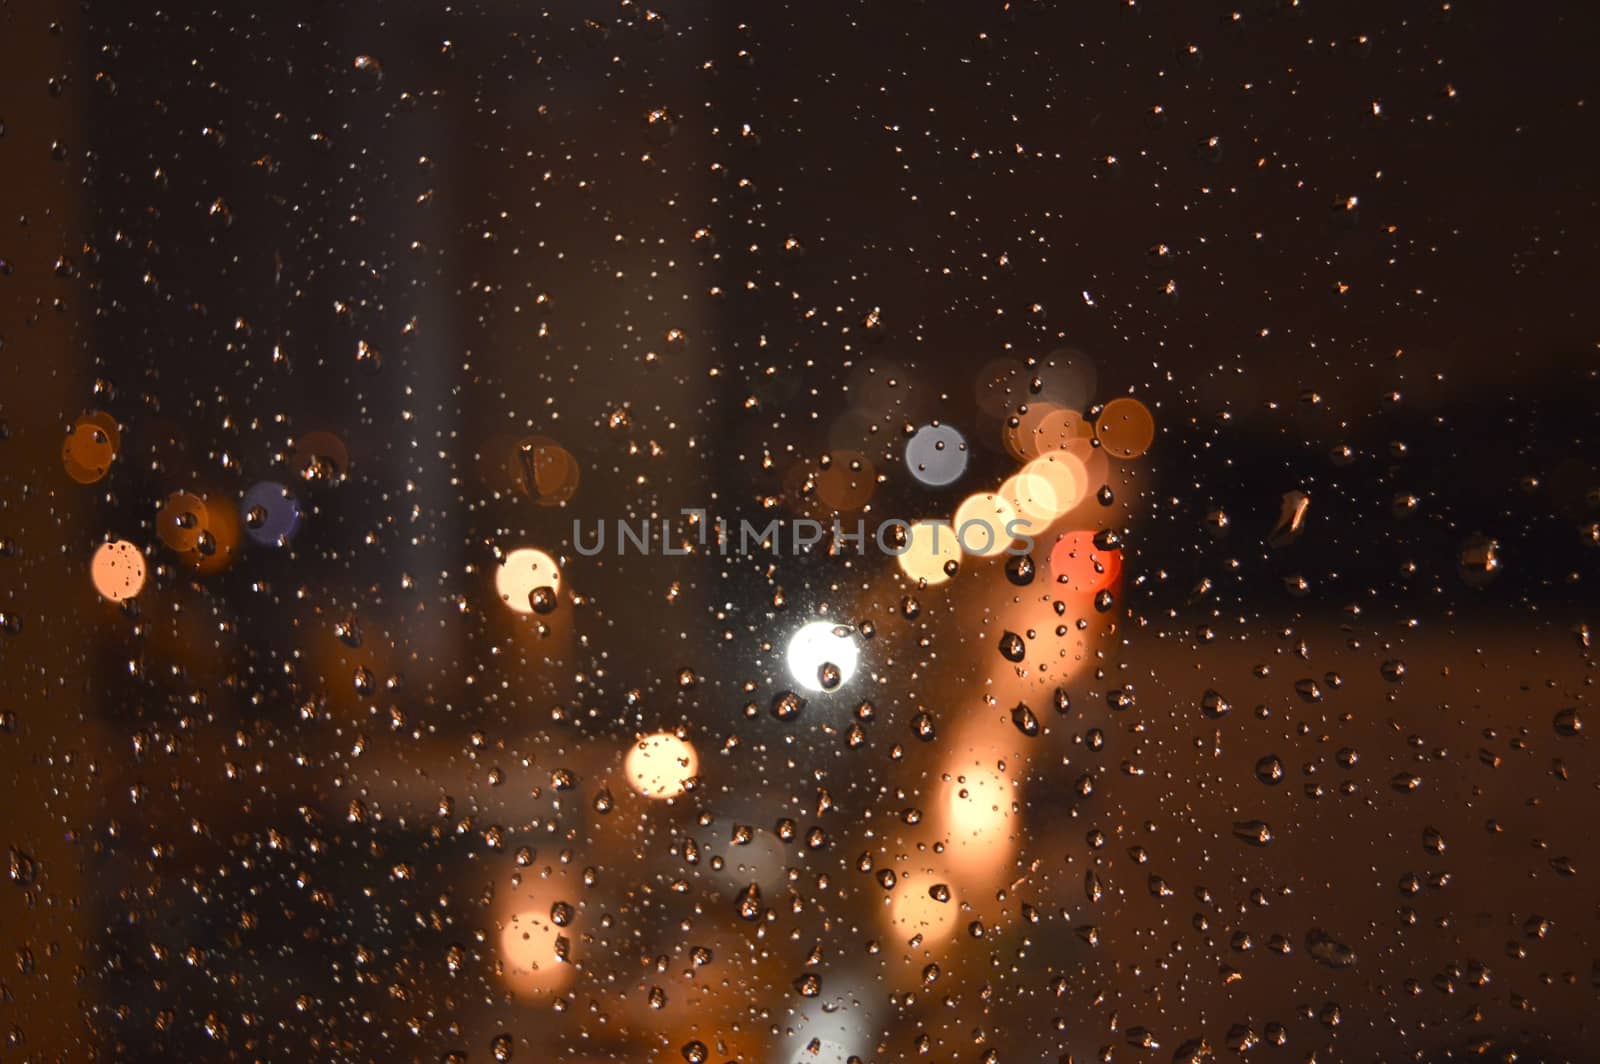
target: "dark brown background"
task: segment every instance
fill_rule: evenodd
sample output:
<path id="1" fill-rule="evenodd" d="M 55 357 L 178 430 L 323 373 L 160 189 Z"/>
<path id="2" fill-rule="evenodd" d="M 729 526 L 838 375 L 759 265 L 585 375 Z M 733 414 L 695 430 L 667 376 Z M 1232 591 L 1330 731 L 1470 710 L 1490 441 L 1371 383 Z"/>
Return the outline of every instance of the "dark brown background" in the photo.
<path id="1" fill-rule="evenodd" d="M 1283 1024 L 1288 1045 L 1251 1056 L 1300 1060 L 1589 1060 L 1600 948 L 1593 891 L 1596 759 L 1551 726 L 1558 709 L 1588 706 L 1595 507 L 1595 17 L 1582 5 L 1331 3 L 883 3 L 613 4 L 0 5 L 0 282 L 1 558 L 0 709 L 13 875 L 0 906 L 0 1030 L 7 1059 L 486 1059 L 503 1031 L 520 1059 L 673 1060 L 696 1038 L 719 1060 L 802 1060 L 815 1005 L 792 986 L 808 970 L 874 1060 L 1165 1059 L 1196 1038 L 1222 1057 L 1231 1027 Z M 873 441 L 880 513 L 940 513 L 1011 471 L 972 399 L 979 366 L 1071 345 L 1099 366 L 1101 399 L 1132 390 L 1157 413 L 1159 442 L 1104 515 L 1129 543 L 1111 631 L 1072 682 L 1075 710 L 1030 747 L 980 698 L 996 667 L 998 569 L 972 566 L 908 622 L 888 559 L 606 559 L 575 562 L 545 639 L 493 600 L 495 547 L 562 549 L 572 522 L 714 507 L 754 518 L 797 457 L 823 453 L 859 366 L 897 363 L 905 398 Z M 941 800 L 972 724 L 1003 748 L 1020 788 L 1004 895 L 963 899 L 987 935 L 913 947 L 878 923 L 883 891 L 855 864 L 914 868 L 930 838 L 898 817 Z M 234 500 L 256 479 L 292 479 L 291 441 L 310 430 L 336 433 L 351 452 L 344 482 L 298 484 L 308 516 L 292 551 L 242 550 L 223 572 L 198 577 L 158 544 L 150 518 L 180 488 Z M 782 639 L 821 609 L 878 622 L 870 740 L 851 752 L 817 712 L 793 729 L 740 708 L 783 687 Z M 514 997 L 493 968 L 515 847 L 559 882 L 585 866 L 582 964 L 563 1011 Z M 682 841 L 784 816 L 828 828 L 824 851 L 783 850 L 791 876 L 760 925 L 738 919 L 733 881 L 682 861 Z M 590 808 L 634 733 L 682 726 L 700 749 L 703 789 L 673 806 Z M 578 459 L 583 482 L 565 510 L 495 493 L 485 454 L 530 432 L 557 438 Z M 976 445 L 966 480 L 930 497 L 897 465 L 899 421 L 916 416 L 956 424 Z M 62 432 L 89 407 L 121 420 L 125 447 L 108 479 L 82 488 L 60 470 Z M 108 533 L 147 548 L 155 574 L 135 614 L 97 601 L 87 558 Z M 1283 551 L 1265 545 L 1284 491 L 1312 495 L 1307 532 Z M 1481 589 L 1463 580 L 1458 554 L 1474 534 L 1496 539 L 1503 570 Z M 1316 928 L 1356 950 L 1338 971 L 1307 955 Z M 351 692 L 355 667 L 399 683 L 368 701 Z M 926 705 L 943 737 L 923 749 L 907 723 Z M 1269 821 L 1272 845 L 1245 846 L 1234 822 Z M 712 942 L 717 960 L 689 981 L 685 951 Z M 1270 752 L 1288 771 L 1271 789 L 1252 770 Z M 353 651 L 331 629 L 353 613 L 366 635 Z M 550 788 L 553 768 L 578 774 L 577 801 Z M 1200 714 L 1208 689 L 1234 705 L 1221 721 Z M 356 367 L 358 341 L 383 352 L 378 373 Z M 1107 692 L 1132 687 L 1135 707 L 1114 713 Z"/>

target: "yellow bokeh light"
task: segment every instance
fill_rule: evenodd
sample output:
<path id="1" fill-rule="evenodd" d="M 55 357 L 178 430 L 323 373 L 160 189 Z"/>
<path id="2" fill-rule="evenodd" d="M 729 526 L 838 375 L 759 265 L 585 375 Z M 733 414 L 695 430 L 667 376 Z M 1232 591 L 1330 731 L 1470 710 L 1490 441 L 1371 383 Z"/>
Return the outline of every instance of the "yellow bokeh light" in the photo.
<path id="1" fill-rule="evenodd" d="M 1028 527 L 1022 530 L 1031 535 L 1038 535 L 1048 526 L 1056 512 L 1056 493 L 1049 481 L 1043 477 L 1025 472 L 1021 472 L 1007 479 L 998 489 L 998 494 L 1010 504 L 1020 520 L 1027 523 Z"/>
<path id="2" fill-rule="evenodd" d="M 669 731 L 641 737 L 628 752 L 624 766 L 630 785 L 642 796 L 654 799 L 668 799 L 683 794 L 698 771 L 698 756 L 692 744 Z"/>
<path id="3" fill-rule="evenodd" d="M 1000 494 L 982 493 L 969 496 L 957 508 L 953 524 L 961 550 L 982 557 L 991 557 L 1004 553 L 1014 541 L 1011 525 L 1019 516 L 1013 503 Z"/>
<path id="4" fill-rule="evenodd" d="M 501 599 L 513 610 L 520 613 L 533 613 L 534 609 L 531 598 L 534 591 L 541 588 L 558 591 L 560 584 L 560 573 L 553 558 L 544 552 L 533 548 L 519 548 L 508 553 L 496 574 L 496 589 Z"/>
<path id="5" fill-rule="evenodd" d="M 1083 461 L 1071 451 L 1059 450 L 1047 453 L 1029 462 L 1012 480 L 1016 483 L 1011 497 L 1020 517 L 1048 524 L 1068 512 L 1082 500 L 1088 490 L 1089 478 Z"/>
<path id="6" fill-rule="evenodd" d="M 954 528 L 946 522 L 934 521 L 919 521 L 907 530 L 906 550 L 898 556 L 899 565 L 907 577 L 931 586 L 943 583 L 953 575 L 946 569 L 958 562 L 961 551 Z"/>
<path id="7" fill-rule="evenodd" d="M 108 601 L 118 603 L 137 596 L 145 583 L 147 570 L 143 556 L 135 545 L 125 539 L 104 543 L 96 550 L 91 562 L 91 579 L 96 591 Z"/>

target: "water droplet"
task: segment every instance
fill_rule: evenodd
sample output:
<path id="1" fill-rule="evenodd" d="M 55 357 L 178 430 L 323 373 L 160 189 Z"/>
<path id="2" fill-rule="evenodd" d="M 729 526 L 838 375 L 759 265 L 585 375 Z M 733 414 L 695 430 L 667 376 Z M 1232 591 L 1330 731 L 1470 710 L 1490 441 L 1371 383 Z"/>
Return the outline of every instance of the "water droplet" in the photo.
<path id="1" fill-rule="evenodd" d="M 1553 727 L 1558 735 L 1569 738 L 1579 736 L 1583 729 L 1583 724 L 1577 708 L 1569 707 L 1561 710 L 1556 713 L 1553 720 Z"/>
<path id="2" fill-rule="evenodd" d="M 553 588 L 548 586 L 540 586 L 532 589 L 529 595 L 530 607 L 535 614 L 547 615 L 556 609 L 558 602 L 557 594 Z"/>
<path id="3" fill-rule="evenodd" d="M 1005 570 L 1008 580 L 1014 585 L 1020 587 L 1030 585 L 1036 574 L 1036 567 L 1031 556 L 1024 554 L 1011 556 L 1006 563 Z"/>
<path id="4" fill-rule="evenodd" d="M 1254 772 L 1259 781 L 1268 785 L 1276 785 L 1282 781 L 1286 774 L 1283 762 L 1276 755 L 1267 755 L 1262 757 L 1256 762 Z"/>
<path id="5" fill-rule="evenodd" d="M 770 712 L 777 719 L 785 722 L 794 720 L 806 706 L 806 699 L 790 690 L 784 690 L 775 695 L 770 706 Z"/>
<path id="6" fill-rule="evenodd" d="M 825 691 L 831 691 L 837 689 L 842 681 L 842 672 L 840 667 L 830 662 L 823 662 L 818 668 L 818 684 Z"/>
<path id="7" fill-rule="evenodd" d="M 382 357 L 378 350 L 365 340 L 360 340 L 357 345 L 356 364 L 361 371 L 369 375 L 376 375 L 382 368 Z"/>
<path id="8" fill-rule="evenodd" d="M 755 883 L 751 883 L 740 894 L 738 905 L 738 911 L 741 918 L 747 921 L 754 921 L 760 919 L 763 911 L 760 889 Z"/>
<path id="9" fill-rule="evenodd" d="M 1473 588 L 1480 588 L 1488 585 L 1500 572 L 1502 565 L 1498 541 L 1483 535 L 1474 535 L 1466 540 L 1457 553 L 1458 571 L 1464 583 Z"/>
<path id="10" fill-rule="evenodd" d="M 1270 825 L 1265 820 L 1254 819 L 1234 822 L 1233 833 L 1235 837 L 1253 846 L 1265 847 L 1273 841 L 1274 835 Z"/>
<path id="11" fill-rule="evenodd" d="M 25 887 L 31 886 L 37 879 L 37 863 L 33 857 L 22 851 L 14 848 L 9 850 L 8 861 L 8 871 L 10 881 L 18 886 Z"/>
<path id="12" fill-rule="evenodd" d="M 1018 703 L 1011 712 L 1011 720 L 1015 727 L 1027 737 L 1036 737 L 1040 731 L 1040 727 L 1038 719 L 1025 703 Z"/>
<path id="13" fill-rule="evenodd" d="M 1305 946 L 1308 953 L 1314 960 L 1330 968 L 1341 969 L 1350 967 L 1357 962 L 1357 954 L 1352 948 L 1336 939 L 1320 928 L 1312 927 L 1306 934 Z"/>

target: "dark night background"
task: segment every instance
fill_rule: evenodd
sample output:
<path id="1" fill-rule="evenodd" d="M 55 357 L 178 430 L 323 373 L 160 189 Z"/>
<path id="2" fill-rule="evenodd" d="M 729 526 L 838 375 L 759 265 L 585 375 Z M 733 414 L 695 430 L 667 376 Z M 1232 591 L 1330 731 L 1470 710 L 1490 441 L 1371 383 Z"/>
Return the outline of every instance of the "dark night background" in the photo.
<path id="1" fill-rule="evenodd" d="M 1506 3 L 816 2 L 135 4 L 0 2 L 0 743 L 11 881 L 0 885 L 0 1059 L 631 1060 L 713 1061 L 984 1060 L 1591 1060 L 1600 970 L 1592 818 L 1600 762 L 1558 714 L 1588 711 L 1599 511 L 1595 9 Z M 571 523 L 711 507 L 734 518 L 798 507 L 795 472 L 833 449 L 874 463 L 873 514 L 942 515 L 1016 470 L 977 383 L 996 359 L 1032 370 L 1065 347 L 1097 367 L 1096 402 L 1133 394 L 1154 414 L 1159 437 L 1143 462 L 1110 465 L 1111 497 L 1068 520 L 1122 534 L 1122 575 L 1109 613 L 1084 609 L 1089 652 L 1069 671 L 1073 710 L 1031 742 L 1011 730 L 1008 665 L 993 650 L 1014 602 L 995 563 L 966 564 L 945 588 L 913 588 L 887 558 L 575 558 Z M 1017 782 L 1004 842 L 963 888 L 957 932 L 908 943 L 871 872 L 888 865 L 924 896 L 936 816 L 964 758 Z M 850 716 L 773 720 L 787 634 L 814 615 L 870 621 L 874 717 L 859 748 L 842 740 Z M 305 518 L 291 545 L 263 548 L 224 520 L 207 558 L 163 547 L 157 508 L 182 489 L 229 513 L 258 480 L 292 483 Z M 497 966 L 515 898 L 544 913 L 557 896 L 577 907 L 575 977 L 528 993 Z M 635 735 L 682 729 L 699 752 L 700 785 L 669 804 L 635 797 L 616 767 Z M 562 605 L 546 619 L 504 609 L 492 578 L 503 551 L 530 544 L 562 560 Z M 973 444 L 965 478 L 934 492 L 906 473 L 903 429 L 938 419 Z M 506 464 L 528 435 L 559 441 L 580 477 L 563 506 L 537 506 Z M 776 855 L 756 921 L 738 914 L 743 879 L 711 869 L 732 824 L 755 825 Z M 122 437 L 109 475 L 85 485 L 63 473 L 62 437 L 86 410 L 114 416 Z M 88 559 L 108 537 L 138 544 L 151 570 L 143 593 L 117 607 L 93 594 Z M 1286 491 L 1310 495 L 1306 530 L 1288 546 L 1267 543 Z M 782 841 L 781 819 L 826 829 L 824 846 Z M 308 433 L 347 452 L 307 467 Z M 1270 821 L 1271 845 L 1246 845 L 1236 824 Z M 939 721 L 934 743 L 912 737 L 919 710 Z M 1268 754 L 1288 772 L 1276 787 L 1257 779 Z"/>

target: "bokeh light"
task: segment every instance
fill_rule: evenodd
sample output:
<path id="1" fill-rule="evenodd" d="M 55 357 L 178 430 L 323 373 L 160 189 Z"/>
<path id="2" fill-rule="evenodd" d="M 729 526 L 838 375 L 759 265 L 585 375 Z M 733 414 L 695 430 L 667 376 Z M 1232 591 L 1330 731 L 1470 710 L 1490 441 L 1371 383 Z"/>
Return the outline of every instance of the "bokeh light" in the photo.
<path id="1" fill-rule="evenodd" d="M 1078 594 L 1093 594 L 1113 586 L 1121 573 L 1121 550 L 1100 550 L 1093 544 L 1093 533 L 1088 531 L 1072 531 L 1061 535 L 1051 549 L 1049 556 L 1049 569 L 1051 578 L 1066 591 Z"/>
<path id="2" fill-rule="evenodd" d="M 522 438 L 514 445 L 511 456 L 513 479 L 519 492 L 542 506 L 557 506 L 569 500 L 576 494 L 580 479 L 579 466 L 574 456 L 557 442 L 547 437 L 535 435 Z"/>
<path id="3" fill-rule="evenodd" d="M 641 796 L 654 799 L 670 799 L 685 792 L 698 771 L 698 756 L 692 744 L 673 733 L 662 732 L 641 737 L 630 749 L 625 759 L 624 768 L 630 784 Z"/>
<path id="4" fill-rule="evenodd" d="M 120 448 L 120 431 L 115 420 L 103 412 L 93 411 L 77 419 L 63 443 L 62 452 L 63 465 L 69 476 L 78 483 L 87 485 L 97 482 L 106 475 Z"/>
<path id="5" fill-rule="evenodd" d="M 814 488 L 816 497 L 829 511 L 852 512 L 862 509 L 871 499 L 875 485 L 875 468 L 867 456 L 857 451 L 839 450 L 828 455 L 821 470 L 814 475 Z"/>
<path id="6" fill-rule="evenodd" d="M 279 547 L 287 545 L 299 528 L 301 517 L 299 505 L 294 495 L 283 484 L 264 480 L 252 486 L 245 494 L 240 505 L 240 511 L 247 535 L 255 542 L 264 546 Z"/>
<path id="7" fill-rule="evenodd" d="M 1032 443 L 1032 456 L 1069 448 L 1077 441 L 1087 442 L 1092 439 L 1094 432 L 1093 426 L 1076 410 L 1056 408 L 1049 411 L 1039 420 Z"/>
<path id="8" fill-rule="evenodd" d="M 1002 440 L 1008 453 L 1019 461 L 1038 456 L 1043 450 L 1038 439 L 1040 427 L 1045 418 L 1057 411 L 1053 404 L 1041 401 L 1030 403 L 1014 412 L 1008 417 L 1002 428 Z"/>
<path id="9" fill-rule="evenodd" d="M 827 621 L 815 621 L 802 626 L 790 639 L 786 653 L 786 665 L 795 682 L 813 692 L 835 689 L 848 683 L 855 672 L 858 661 L 858 650 L 853 629 Z M 833 681 L 830 687 L 824 684 L 824 669 L 831 665 L 834 671 L 828 678 Z"/>
<path id="10" fill-rule="evenodd" d="M 550 919 L 550 910 L 547 906 L 543 911 L 532 908 L 517 911 L 505 920 L 501 928 L 499 944 L 504 976 L 514 992 L 521 996 L 533 998 L 548 997 L 565 990 L 576 976 L 573 965 L 562 960 L 558 953 L 558 941 L 564 932 Z"/>
<path id="11" fill-rule="evenodd" d="M 982 557 L 993 557 L 1006 552 L 1016 540 L 1010 527 L 1019 517 L 1016 506 L 1002 494 L 981 493 L 969 496 L 957 507 L 953 523 L 961 549 L 966 553 Z"/>
<path id="12" fill-rule="evenodd" d="M 884 921 L 889 931 L 902 941 L 921 934 L 925 942 L 932 944 L 948 939 L 956 929 L 961 913 L 960 896 L 953 896 L 947 901 L 936 900 L 929 890 L 949 878 L 945 872 L 913 876 L 891 895 L 885 910 Z"/>
<path id="13" fill-rule="evenodd" d="M 191 549 L 180 553 L 180 559 L 200 574 L 210 574 L 222 571 L 231 565 L 240 542 L 241 530 L 241 517 L 239 508 L 230 501 L 224 501 L 206 494 L 201 496 L 205 506 L 205 524 Z"/>
<path id="14" fill-rule="evenodd" d="M 855 1064 L 874 1056 L 874 1026 L 881 998 L 872 978 L 852 978 L 831 972 L 823 982 L 821 996 L 803 1000 L 784 1018 L 785 1041 L 781 1053 L 767 1059 L 808 1064 Z"/>
<path id="15" fill-rule="evenodd" d="M 929 486 L 943 486 L 955 482 L 965 471 L 968 461 L 967 445 L 963 436 L 949 425 L 930 424 L 918 429 L 907 443 L 905 451 L 906 464 L 917 481 Z"/>
<path id="16" fill-rule="evenodd" d="M 293 449 L 295 468 L 303 480 L 310 481 L 338 482 L 343 480 L 347 474 L 349 466 L 348 448 L 340 438 L 331 432 L 318 430 L 305 433 L 295 439 Z"/>
<path id="17" fill-rule="evenodd" d="M 1094 361 L 1083 352 L 1070 348 L 1052 350 L 1033 371 L 1040 397 L 1064 408 L 1074 411 L 1086 408 L 1094 398 L 1098 375 Z"/>
<path id="18" fill-rule="evenodd" d="M 977 374 L 974 386 L 974 395 L 980 409 L 991 418 L 1005 418 L 1026 395 L 1028 378 L 1026 370 L 1020 362 L 1014 359 L 997 359 L 986 364 Z"/>
<path id="19" fill-rule="evenodd" d="M 1155 434 L 1155 421 L 1149 409 L 1140 401 L 1127 397 L 1121 397 L 1107 402 L 1096 424 L 1096 432 L 1105 451 L 1121 459 L 1130 460 L 1144 455 L 1153 443 Z"/>
<path id="20" fill-rule="evenodd" d="M 1018 473 L 1009 496 L 1002 492 L 1024 518 L 1049 523 L 1068 512 L 1082 500 L 1088 491 L 1089 477 L 1082 460 L 1069 451 L 1053 451 L 1031 461 Z"/>
<path id="21" fill-rule="evenodd" d="M 1012 785 L 1005 775 L 994 769 L 973 764 L 969 762 L 957 771 L 948 771 L 949 781 L 945 784 L 944 809 L 948 853 L 953 865 L 963 870 L 994 866 L 1004 861 L 1014 847 L 1011 831 L 1014 818 Z"/>
<path id="22" fill-rule="evenodd" d="M 520 613 L 532 613 L 536 610 L 532 600 L 534 592 L 543 589 L 553 592 L 560 591 L 560 574 L 554 559 L 543 551 L 533 548 L 518 548 L 508 553 L 496 573 L 496 589 L 502 601 L 514 611 Z"/>
<path id="23" fill-rule="evenodd" d="M 949 579 L 961 553 L 954 528 L 948 523 L 940 521 L 920 521 L 910 526 L 907 531 L 905 551 L 898 555 L 898 562 L 904 574 L 913 580 L 925 583 L 930 586 L 943 583 Z"/>
<path id="24" fill-rule="evenodd" d="M 171 493 L 163 502 L 157 514 L 156 529 L 158 537 L 170 548 L 181 553 L 195 549 L 206 529 L 208 522 L 208 506 L 199 495 L 184 491 Z"/>
<path id="25" fill-rule="evenodd" d="M 107 601 L 119 603 L 138 595 L 146 580 L 147 571 L 144 559 L 137 546 L 125 540 L 116 540 L 99 545 L 91 561 L 91 579 L 96 591 Z"/>

